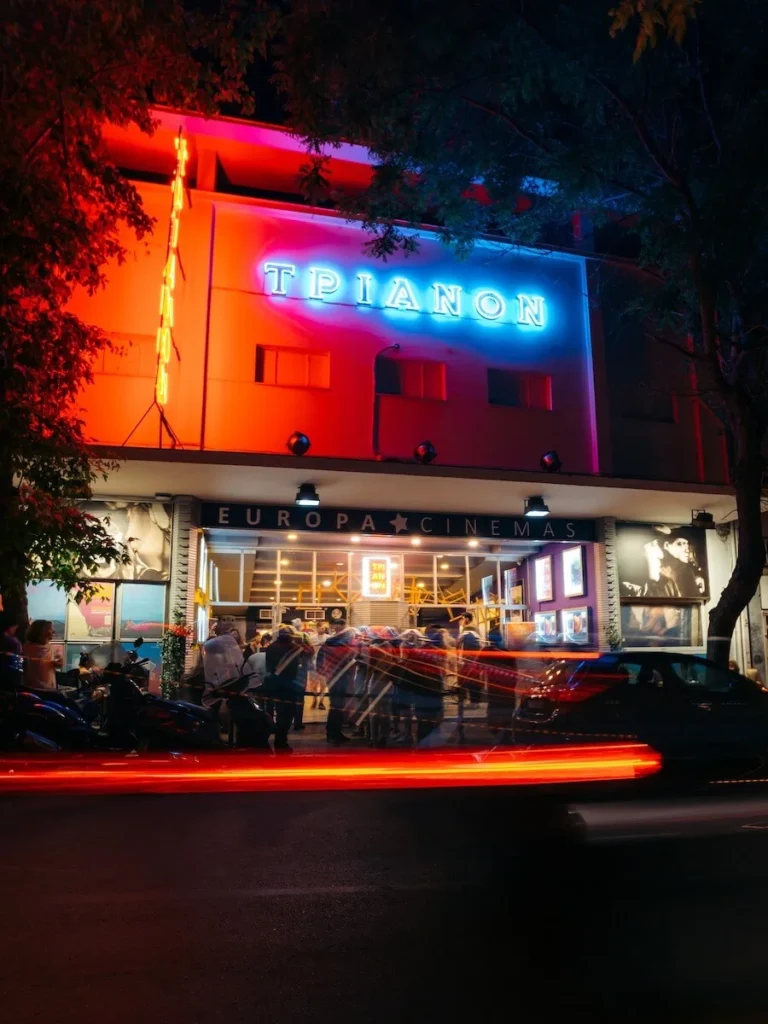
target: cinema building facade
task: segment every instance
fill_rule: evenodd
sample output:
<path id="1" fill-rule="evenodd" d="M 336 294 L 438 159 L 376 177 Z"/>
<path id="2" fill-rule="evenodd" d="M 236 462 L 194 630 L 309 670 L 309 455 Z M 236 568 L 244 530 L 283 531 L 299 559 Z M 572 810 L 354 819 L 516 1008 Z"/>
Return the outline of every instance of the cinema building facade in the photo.
<path id="1" fill-rule="evenodd" d="M 153 138 L 114 128 L 107 140 L 116 162 L 134 180 L 157 227 L 148 247 L 128 238 L 129 260 L 110 269 L 107 289 L 75 300 L 75 312 L 111 333 L 123 352 L 103 355 L 82 398 L 88 432 L 121 466 L 99 489 L 94 507 L 123 538 L 138 536 L 131 567 L 104 566 L 101 613 L 62 610 L 56 618 L 70 663 L 85 645 L 106 639 L 158 643 L 163 623 L 179 610 L 203 639 L 213 619 L 232 621 L 246 636 L 294 618 L 399 626 L 446 622 L 470 607 L 482 633 L 498 625 L 508 645 L 545 644 L 605 649 L 623 635 L 625 646 L 704 650 L 709 609 L 730 576 L 736 540 L 726 446 L 718 424 L 692 394 L 691 367 L 622 317 L 622 297 L 639 284 L 631 267 L 595 260 L 578 217 L 564 248 L 513 249 L 488 239 L 459 261 L 424 229 L 416 255 L 382 262 L 366 254 L 362 229 L 330 211 L 309 208 L 296 193 L 302 146 L 282 130 L 262 125 L 165 113 Z M 762 669 L 763 619 L 759 596 L 734 637 L 734 657 Z M 360 188 L 370 171 L 365 151 L 349 145 L 334 153 L 330 170 L 336 188 Z M 180 128 L 185 147 L 184 180 L 171 210 Z M 691 527 L 692 509 L 709 512 L 718 528 Z M 37 587 L 30 610 L 37 613 L 52 597 Z"/>

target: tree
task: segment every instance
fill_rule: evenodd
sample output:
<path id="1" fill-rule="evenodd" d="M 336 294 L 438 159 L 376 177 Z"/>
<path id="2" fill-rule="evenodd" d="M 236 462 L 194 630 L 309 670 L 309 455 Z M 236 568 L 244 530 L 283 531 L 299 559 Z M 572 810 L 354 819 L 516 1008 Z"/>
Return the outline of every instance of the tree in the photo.
<path id="1" fill-rule="evenodd" d="M 756 591 L 764 563 L 761 523 L 762 445 L 768 420 L 766 353 L 768 346 L 768 178 L 764 124 L 768 105 L 767 25 L 762 0 L 744 0 L 737 13 L 713 0 L 624 0 L 609 13 L 605 0 L 574 0 L 562 4 L 499 0 L 473 5 L 456 0 L 331 0 L 323 5 L 294 0 L 282 23 L 276 82 L 284 95 L 289 123 L 306 141 L 310 155 L 303 182 L 309 197 L 333 199 L 348 215 L 363 218 L 370 253 L 382 258 L 418 247 L 417 225 L 434 223 L 445 243 L 462 253 L 485 231 L 504 236 L 511 242 L 536 242 L 549 225 L 580 209 L 600 225 L 610 220 L 636 247 L 637 263 L 656 286 L 643 312 L 654 338 L 693 364 L 697 381 L 694 393 L 718 417 L 729 440 L 739 526 L 737 559 L 733 573 L 710 617 L 710 654 L 724 663 L 737 619 Z M 330 189 L 321 147 L 353 140 L 370 148 L 375 164 L 370 184 L 361 195 L 337 195 Z"/>
<path id="2" fill-rule="evenodd" d="M 66 306 L 76 285 L 93 292 L 105 283 L 105 264 L 125 258 L 118 231 L 125 224 L 140 238 L 153 229 L 136 190 L 110 161 L 100 136 L 106 122 L 153 132 L 153 103 L 211 114 L 225 103 L 247 110 L 248 95 L 243 77 L 252 57 L 259 16 L 237 0 L 192 3 L 181 0 L 7 0 L 0 38 L 0 119 L 3 141 L 0 156 L 0 588 L 6 609 L 26 619 L 25 584 L 45 578 L 68 590 L 93 573 L 97 562 L 122 556 L 100 523 L 81 506 L 97 475 L 111 468 L 90 453 L 75 403 L 81 386 L 90 381 L 93 359 L 112 344 L 106 334 L 69 313 Z M 89 596 L 87 583 L 78 596 Z"/>

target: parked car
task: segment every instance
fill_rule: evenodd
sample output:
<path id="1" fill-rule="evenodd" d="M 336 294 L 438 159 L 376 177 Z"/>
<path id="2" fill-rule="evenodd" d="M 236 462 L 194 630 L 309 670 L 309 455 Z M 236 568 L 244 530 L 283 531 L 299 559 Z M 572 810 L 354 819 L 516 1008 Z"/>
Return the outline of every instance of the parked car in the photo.
<path id="1" fill-rule="evenodd" d="M 621 739 L 635 737 L 660 752 L 668 765 L 721 766 L 755 762 L 759 765 L 768 755 L 768 693 L 760 685 L 729 669 L 724 669 L 700 656 L 651 651 L 609 654 L 592 660 L 560 660 L 552 663 L 536 684 L 522 698 L 515 719 L 515 740 L 519 744 Z"/>

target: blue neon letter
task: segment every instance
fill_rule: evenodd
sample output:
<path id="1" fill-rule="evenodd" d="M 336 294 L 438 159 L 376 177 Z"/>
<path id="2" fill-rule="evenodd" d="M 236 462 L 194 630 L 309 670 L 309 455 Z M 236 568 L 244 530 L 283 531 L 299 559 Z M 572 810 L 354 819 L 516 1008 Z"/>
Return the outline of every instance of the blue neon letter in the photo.
<path id="1" fill-rule="evenodd" d="M 358 291 L 357 303 L 363 305 L 371 305 L 372 301 L 370 292 L 372 280 L 372 275 L 368 273 L 357 273 Z"/>
<path id="2" fill-rule="evenodd" d="M 485 319 L 490 320 L 497 320 L 505 314 L 506 310 L 506 304 L 502 296 L 497 292 L 489 290 L 485 290 L 477 293 L 475 300 L 475 308 L 478 314 Z"/>
<path id="3" fill-rule="evenodd" d="M 390 294 L 385 304 L 386 307 L 394 309 L 416 311 L 420 311 L 420 308 L 415 297 L 411 283 L 405 277 L 395 277 L 392 282 L 392 286 Z"/>
<path id="4" fill-rule="evenodd" d="M 330 269 L 317 267 L 310 267 L 310 298 L 315 299 L 324 299 L 328 296 L 333 295 L 341 286 L 341 279 L 339 275 L 336 271 Z"/>
<path id="5" fill-rule="evenodd" d="M 461 296 L 462 290 L 461 286 L 455 285 L 445 285 L 441 283 L 433 283 L 434 295 L 434 302 L 433 313 L 449 315 L 456 317 L 461 317 Z"/>
<path id="6" fill-rule="evenodd" d="M 543 296 L 520 294 L 517 296 L 519 305 L 518 316 L 517 323 L 540 328 L 544 327 L 545 309 Z"/>
<path id="7" fill-rule="evenodd" d="M 265 277 L 265 283 L 267 283 L 267 276 L 271 273 L 275 273 L 275 282 L 270 294 L 276 295 L 287 295 L 287 289 L 286 277 L 294 277 L 296 273 L 296 269 L 295 265 L 287 263 L 268 262 L 263 265 L 263 269 Z"/>

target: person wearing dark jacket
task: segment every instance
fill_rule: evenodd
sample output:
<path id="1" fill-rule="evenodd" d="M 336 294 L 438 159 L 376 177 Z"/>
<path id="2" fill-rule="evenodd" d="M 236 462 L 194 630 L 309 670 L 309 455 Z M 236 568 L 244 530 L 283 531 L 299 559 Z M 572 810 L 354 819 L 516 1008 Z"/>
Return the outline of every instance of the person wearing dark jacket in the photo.
<path id="1" fill-rule="evenodd" d="M 344 709 L 347 698 L 354 694 L 360 647 L 356 631 L 346 625 L 346 620 L 335 620 L 331 628 L 335 631 L 317 651 L 317 668 L 323 677 L 329 693 L 330 706 L 326 726 L 327 741 L 336 747 L 350 740 L 342 731 L 344 720 Z"/>
<path id="2" fill-rule="evenodd" d="M 277 637 L 266 650 L 266 663 L 267 677 L 265 685 L 269 696 L 275 705 L 275 734 L 274 745 L 276 751 L 290 752 L 291 748 L 288 742 L 288 734 L 296 716 L 297 706 L 304 698 L 303 688 L 306 675 L 302 662 L 311 655 L 302 637 L 296 633 L 291 626 L 280 626 Z"/>
<path id="3" fill-rule="evenodd" d="M 416 722 L 416 743 L 424 740 L 443 720 L 443 686 L 447 652 L 435 633 L 432 641 L 423 637 L 415 630 L 408 630 L 404 635 L 404 644 L 402 652 L 400 679 L 401 691 L 412 708 Z"/>

